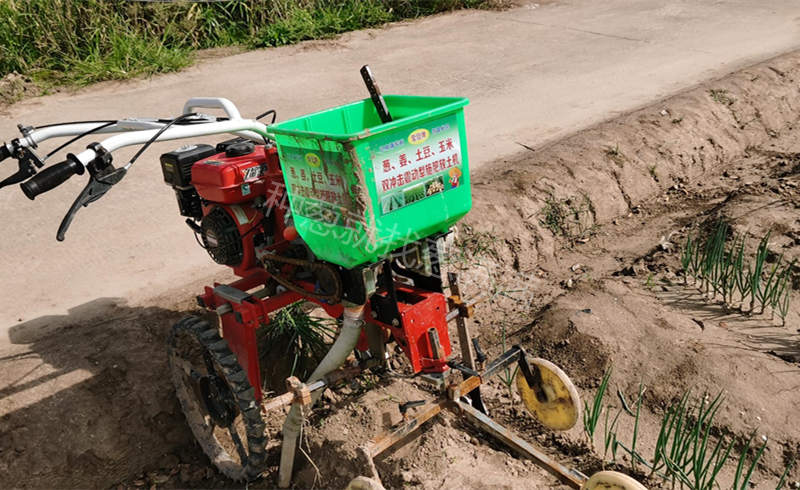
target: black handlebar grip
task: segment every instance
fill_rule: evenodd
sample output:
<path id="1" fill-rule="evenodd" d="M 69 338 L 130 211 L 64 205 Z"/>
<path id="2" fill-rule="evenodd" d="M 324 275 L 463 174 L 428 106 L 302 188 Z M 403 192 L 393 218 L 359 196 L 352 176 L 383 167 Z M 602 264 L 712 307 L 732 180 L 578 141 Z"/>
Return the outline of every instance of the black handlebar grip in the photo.
<path id="1" fill-rule="evenodd" d="M 11 152 L 6 144 L 2 143 L 0 143 L 0 162 L 11 156 Z"/>
<path id="2" fill-rule="evenodd" d="M 32 200 L 38 195 L 53 189 L 63 183 L 75 174 L 82 175 L 86 169 L 79 161 L 70 159 L 47 168 L 43 170 L 24 183 L 20 184 L 23 192 L 28 198 Z"/>

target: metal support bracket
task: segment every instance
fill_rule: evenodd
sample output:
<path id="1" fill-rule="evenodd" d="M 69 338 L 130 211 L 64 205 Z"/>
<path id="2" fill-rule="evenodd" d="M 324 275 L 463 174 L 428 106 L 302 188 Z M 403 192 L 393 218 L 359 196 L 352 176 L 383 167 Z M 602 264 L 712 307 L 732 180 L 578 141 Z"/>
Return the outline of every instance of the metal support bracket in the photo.
<path id="1" fill-rule="evenodd" d="M 517 361 L 520 368 L 530 385 L 541 390 L 541 373 L 536 369 L 530 369 L 524 348 L 515 345 L 490 364 L 482 374 L 469 375 L 473 370 L 454 362 L 449 365 L 465 374 L 466 379 L 460 382 L 453 382 L 447 387 L 443 397 L 436 401 L 425 403 L 418 401 L 410 402 L 401 407 L 403 421 L 377 436 L 369 443 L 359 449 L 359 453 L 365 461 L 365 465 L 370 471 L 370 477 L 380 481 L 373 459 L 419 430 L 423 424 L 446 409 L 458 415 L 462 415 L 479 428 L 502 442 L 516 452 L 529 459 L 555 476 L 569 487 L 579 489 L 588 480 L 587 476 L 577 470 L 568 468 L 535 448 L 529 443 L 510 430 L 494 421 L 478 407 L 473 406 L 460 400 L 465 396 L 476 391 L 485 380 Z M 408 417 L 408 411 L 417 407 L 416 414 L 413 418 Z"/>
<path id="2" fill-rule="evenodd" d="M 530 459 L 539 466 L 554 475 L 565 484 L 572 488 L 579 489 L 589 477 L 577 470 L 568 468 L 539 451 L 526 441 L 510 430 L 494 421 L 486 415 L 465 403 L 455 401 L 455 407 L 473 423 L 479 428 L 490 434 L 521 455 Z"/>
<path id="3" fill-rule="evenodd" d="M 214 288 L 213 293 L 218 296 L 226 300 L 237 304 L 241 304 L 248 299 L 253 295 L 235 288 L 229 285 L 221 284 Z"/>

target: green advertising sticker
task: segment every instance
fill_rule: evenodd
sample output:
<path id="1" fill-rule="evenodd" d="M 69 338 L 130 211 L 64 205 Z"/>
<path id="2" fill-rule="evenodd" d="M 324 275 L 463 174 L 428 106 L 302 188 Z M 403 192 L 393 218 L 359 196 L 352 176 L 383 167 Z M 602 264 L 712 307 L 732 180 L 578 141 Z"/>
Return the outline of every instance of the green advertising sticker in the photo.
<path id="1" fill-rule="evenodd" d="M 347 190 L 341 153 L 313 150 L 306 150 L 299 148 L 289 148 L 282 153 L 282 161 L 286 183 L 292 197 L 295 213 L 313 220 L 340 226 L 350 227 L 354 226 L 352 212 L 354 205 L 352 199 Z"/>
<path id="2" fill-rule="evenodd" d="M 451 116 L 426 123 L 401 136 L 395 133 L 392 138 L 383 139 L 371 144 L 372 165 L 381 211 L 384 215 L 436 194 L 458 187 L 461 183 L 462 169 L 462 160 L 461 147 L 456 116 Z"/>

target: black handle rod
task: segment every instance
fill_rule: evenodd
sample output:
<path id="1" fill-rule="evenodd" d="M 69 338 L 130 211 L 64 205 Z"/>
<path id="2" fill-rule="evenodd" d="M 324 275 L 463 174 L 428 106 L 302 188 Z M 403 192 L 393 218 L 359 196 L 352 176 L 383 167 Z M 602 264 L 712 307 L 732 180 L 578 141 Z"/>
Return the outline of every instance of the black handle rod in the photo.
<path id="1" fill-rule="evenodd" d="M 388 108 L 383 97 L 375 79 L 368 65 L 364 65 L 360 70 L 361 75 L 365 83 L 382 123 L 387 123 L 392 121 L 392 117 L 389 112 Z"/>

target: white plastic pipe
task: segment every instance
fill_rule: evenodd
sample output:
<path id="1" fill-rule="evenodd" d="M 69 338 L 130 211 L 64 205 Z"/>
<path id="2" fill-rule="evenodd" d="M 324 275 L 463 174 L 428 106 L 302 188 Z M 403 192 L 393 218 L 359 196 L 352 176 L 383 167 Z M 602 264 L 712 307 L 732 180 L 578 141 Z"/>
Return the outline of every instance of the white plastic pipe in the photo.
<path id="1" fill-rule="evenodd" d="M 182 126 L 173 126 L 162 133 L 156 141 L 165 141 L 225 133 L 231 133 L 254 139 L 259 139 L 267 135 L 266 126 L 262 123 L 252 120 L 239 119 L 235 120 Z M 102 147 L 111 152 L 123 147 L 146 143 L 156 135 L 160 129 L 151 129 L 119 134 L 106 139 L 101 142 Z M 77 155 L 77 159 L 85 166 L 89 164 L 96 156 L 95 150 L 87 149 Z"/>
<path id="2" fill-rule="evenodd" d="M 199 108 L 213 108 L 222 109 L 231 120 L 236 119 L 241 119 L 240 112 L 233 102 L 225 98 L 209 97 L 193 97 L 186 102 L 183 109 L 183 114 L 194 112 L 194 109 Z"/>
<path id="3" fill-rule="evenodd" d="M 329 351 L 308 379 L 306 385 L 321 379 L 330 372 L 340 367 L 357 344 L 363 325 L 364 305 L 345 306 L 343 324 L 339 335 Z M 283 438 L 278 483 L 279 488 L 286 488 L 290 485 L 296 451 L 297 443 L 304 416 L 298 405 L 292 405 L 283 426 Z M 324 390 L 319 390 L 312 393 L 312 407 L 321 395 Z"/>

